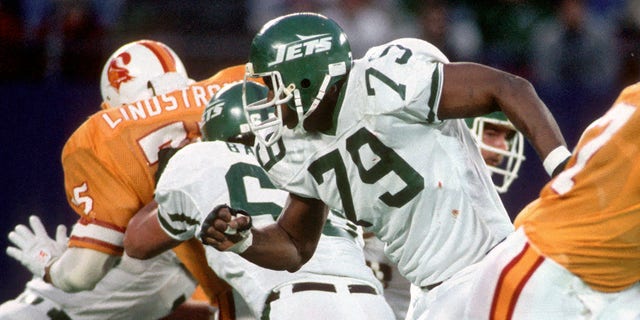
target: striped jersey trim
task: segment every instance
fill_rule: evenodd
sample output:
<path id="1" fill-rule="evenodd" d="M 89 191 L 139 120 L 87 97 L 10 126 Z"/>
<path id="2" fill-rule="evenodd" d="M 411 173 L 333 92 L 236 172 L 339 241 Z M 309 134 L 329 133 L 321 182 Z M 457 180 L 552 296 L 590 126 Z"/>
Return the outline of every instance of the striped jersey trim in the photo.
<path id="1" fill-rule="evenodd" d="M 442 83 L 442 63 L 438 63 L 432 74 L 431 85 L 431 89 L 430 96 L 428 102 L 429 111 L 426 119 L 428 123 L 433 123 L 436 118 L 436 111 L 440 100 L 439 97 L 441 91 Z"/>
<path id="2" fill-rule="evenodd" d="M 86 243 L 88 247 L 92 248 L 96 246 L 105 248 L 109 251 L 122 253 L 124 251 L 123 242 L 125 228 L 120 227 L 103 221 L 93 220 L 83 217 L 74 226 L 71 233 L 70 240 L 78 246 L 79 243 Z"/>
<path id="3" fill-rule="evenodd" d="M 540 256 L 527 242 L 522 250 L 502 271 L 498 280 L 493 297 L 490 314 L 490 320 L 512 319 L 516 304 L 522 290 L 530 278 L 544 260 L 544 257 Z"/>
<path id="4" fill-rule="evenodd" d="M 92 238 L 71 236 L 69 239 L 70 243 L 69 247 L 74 247 L 89 248 L 91 249 L 95 247 L 102 248 L 108 250 L 98 250 L 103 251 L 110 254 L 121 255 L 124 253 L 124 246 L 115 246 L 110 243 L 99 240 Z"/>
<path id="5" fill-rule="evenodd" d="M 117 225 L 107 222 L 95 219 L 90 219 L 86 217 L 83 216 L 78 222 L 78 224 L 85 225 L 85 226 L 90 225 L 94 225 L 124 233 L 126 229 L 125 227 L 121 227 Z"/>
<path id="6" fill-rule="evenodd" d="M 167 221 L 163 215 L 158 215 L 159 221 L 163 228 L 171 234 L 177 237 L 182 234 L 188 231 L 187 229 L 179 229 L 175 228 L 169 221 Z M 169 218 L 171 222 L 175 222 L 184 223 L 191 226 L 199 224 L 198 221 L 189 217 L 184 214 L 168 214 L 168 218 Z"/>

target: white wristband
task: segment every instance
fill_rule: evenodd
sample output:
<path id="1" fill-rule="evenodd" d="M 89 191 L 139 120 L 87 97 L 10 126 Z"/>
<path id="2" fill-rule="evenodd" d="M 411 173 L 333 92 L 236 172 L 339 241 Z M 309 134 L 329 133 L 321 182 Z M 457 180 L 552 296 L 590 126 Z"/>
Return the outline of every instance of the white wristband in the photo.
<path id="1" fill-rule="evenodd" d="M 252 245 L 253 235 L 250 229 L 248 230 L 242 231 L 239 233 L 243 238 L 243 239 L 236 243 L 231 247 L 224 251 L 230 251 L 239 254 L 243 253 L 245 251 Z"/>
<path id="2" fill-rule="evenodd" d="M 549 176 L 553 176 L 552 175 L 557 166 L 571 156 L 571 152 L 564 146 L 559 146 L 552 151 L 551 151 L 543 161 L 543 165 L 545 169 Z"/>

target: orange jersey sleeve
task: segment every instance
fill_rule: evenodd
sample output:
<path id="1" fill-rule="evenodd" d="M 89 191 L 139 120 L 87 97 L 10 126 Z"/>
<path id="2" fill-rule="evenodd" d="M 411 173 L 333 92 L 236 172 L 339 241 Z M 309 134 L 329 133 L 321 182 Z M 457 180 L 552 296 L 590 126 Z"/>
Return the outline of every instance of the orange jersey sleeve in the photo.
<path id="1" fill-rule="evenodd" d="M 607 292 L 619 291 L 640 280 L 640 110 L 640 84 L 625 89 L 610 110 L 585 130 L 565 170 L 543 188 L 539 198 L 524 209 L 515 220 L 516 227 L 522 226 L 533 243 L 544 255 L 553 259 L 581 278 L 594 289 Z"/>
<path id="2" fill-rule="evenodd" d="M 98 112 L 93 115 L 74 132 L 63 148 L 62 157 L 66 193 L 69 204 L 80 216 L 79 223 L 73 228 L 69 246 L 88 248 L 114 255 L 121 255 L 123 251 L 123 237 L 126 226 L 131 217 L 141 208 L 152 200 L 155 186 L 155 175 L 158 165 L 158 150 L 167 147 L 177 147 L 200 136 L 199 127 L 201 115 L 209 100 L 223 85 L 244 79 L 244 66 L 235 66 L 221 71 L 210 78 L 173 92 Z"/>

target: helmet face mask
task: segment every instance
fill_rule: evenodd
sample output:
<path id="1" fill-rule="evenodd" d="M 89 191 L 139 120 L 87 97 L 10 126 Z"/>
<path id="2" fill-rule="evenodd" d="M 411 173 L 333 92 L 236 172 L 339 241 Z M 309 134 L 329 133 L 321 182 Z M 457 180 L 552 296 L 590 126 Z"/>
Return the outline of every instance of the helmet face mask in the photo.
<path id="1" fill-rule="evenodd" d="M 495 112 L 487 115 L 467 120 L 467 124 L 478 145 L 483 156 L 487 154 L 497 155 L 500 160 L 493 164 L 485 158 L 485 162 L 492 175 L 494 185 L 499 193 L 505 193 L 514 180 L 518 177 L 518 172 L 522 163 L 525 159 L 524 154 L 524 138 L 522 134 L 516 130 L 512 123 L 508 121 L 505 115 L 501 112 Z M 506 134 L 506 149 L 495 147 L 484 141 L 485 130 L 511 131 Z"/>
<path id="2" fill-rule="evenodd" d="M 201 130 L 204 141 L 212 141 L 217 140 L 233 142 L 239 142 L 249 135 L 253 135 L 249 127 L 247 119 L 254 119 L 254 121 L 260 121 L 265 118 L 264 111 L 251 112 L 247 114 L 244 109 L 242 100 L 246 98 L 250 102 L 265 101 L 269 89 L 265 86 L 255 82 L 249 82 L 245 83 L 239 81 L 234 83 L 224 86 L 209 102 L 203 114 Z"/>
<path id="3" fill-rule="evenodd" d="M 101 74 L 101 93 L 106 106 L 115 107 L 175 90 L 190 83 L 186 70 L 182 62 L 172 49 L 160 42 L 148 40 L 139 40 L 124 45 L 115 51 L 106 62 Z"/>
<path id="4" fill-rule="evenodd" d="M 345 34 L 335 22 L 321 15 L 313 13 L 296 13 L 277 18 L 267 23 L 254 38 L 251 47 L 249 61 L 246 67 L 245 81 L 261 77 L 274 94 L 263 104 L 245 104 L 245 108 L 249 110 L 276 108 L 280 105 L 285 105 L 297 114 L 299 126 L 318 106 L 322 100 L 327 89 L 345 77 L 351 68 L 352 60 L 351 50 Z M 253 131 L 269 129 L 269 139 L 266 134 L 255 134 L 264 144 L 271 145 L 280 138 L 283 122 L 271 120 L 267 123 L 250 123 Z M 270 112 L 281 116 L 275 109 Z"/>

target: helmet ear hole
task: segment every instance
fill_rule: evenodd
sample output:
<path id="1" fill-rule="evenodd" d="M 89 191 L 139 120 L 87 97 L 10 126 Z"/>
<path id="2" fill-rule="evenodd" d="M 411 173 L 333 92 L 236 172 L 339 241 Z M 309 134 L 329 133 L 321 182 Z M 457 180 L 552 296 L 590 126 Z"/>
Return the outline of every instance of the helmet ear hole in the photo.
<path id="1" fill-rule="evenodd" d="M 151 81 L 147 81 L 147 89 L 150 89 L 152 93 L 152 95 L 154 95 L 155 97 L 156 93 L 155 90 Z"/>
<path id="2" fill-rule="evenodd" d="M 311 82 L 310 80 L 305 78 L 306 79 L 302 79 L 300 83 L 301 87 L 301 88 L 306 89 L 310 87 L 311 86 Z"/>

